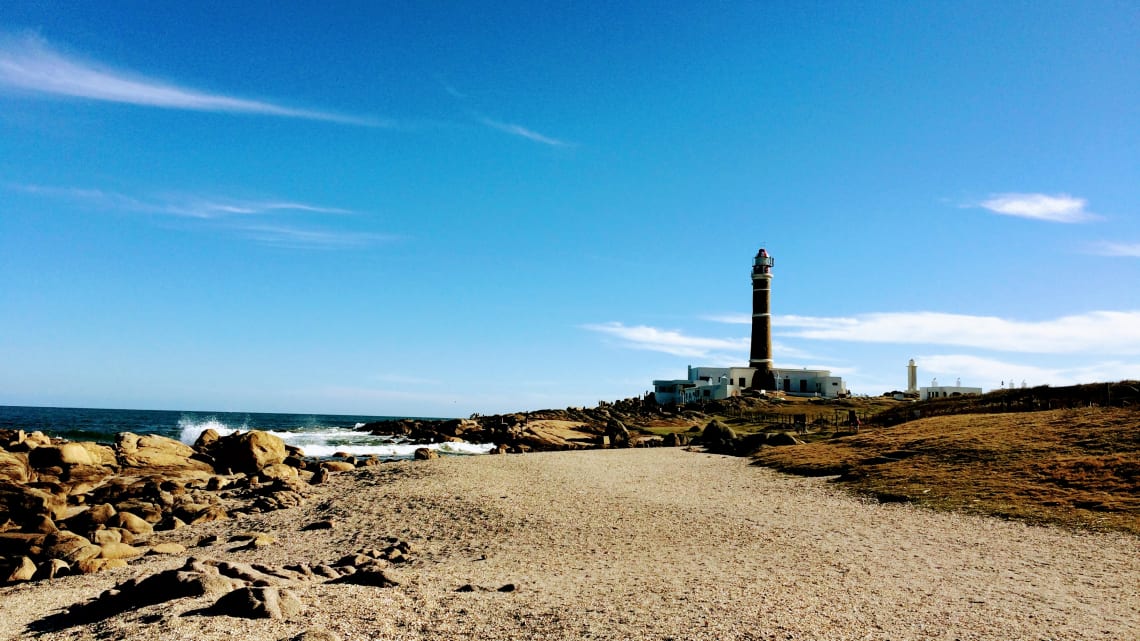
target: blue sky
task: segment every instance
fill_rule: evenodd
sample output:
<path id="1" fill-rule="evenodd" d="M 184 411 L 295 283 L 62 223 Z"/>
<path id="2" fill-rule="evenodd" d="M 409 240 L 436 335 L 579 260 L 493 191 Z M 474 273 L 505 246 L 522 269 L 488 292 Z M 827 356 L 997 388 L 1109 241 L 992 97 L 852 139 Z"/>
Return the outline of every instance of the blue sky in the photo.
<path id="1" fill-rule="evenodd" d="M 776 257 L 773 297 L 777 366 L 832 368 L 859 394 L 904 388 L 906 360 L 918 361 L 920 383 L 1056 385 L 1140 377 L 1140 8 L 1128 2 L 796 3 L 441 3 L 65 3 L 16 1 L 0 10 L 0 404 L 446 416 L 587 404 L 641 394 L 655 378 L 682 377 L 687 365 L 746 364 L 751 260 L 762 245 Z"/>

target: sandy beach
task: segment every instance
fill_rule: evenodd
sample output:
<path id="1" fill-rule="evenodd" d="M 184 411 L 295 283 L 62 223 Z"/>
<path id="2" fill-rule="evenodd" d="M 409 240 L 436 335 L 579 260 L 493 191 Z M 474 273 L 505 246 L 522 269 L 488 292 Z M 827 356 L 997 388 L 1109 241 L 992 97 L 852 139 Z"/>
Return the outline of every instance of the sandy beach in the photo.
<path id="1" fill-rule="evenodd" d="M 335 474 L 299 507 L 154 534 L 151 542 L 168 541 L 188 546 L 186 555 L 145 557 L 126 568 L 0 588 L 0 639 L 290 639 L 308 630 L 308 638 L 373 639 L 1097 639 L 1140 639 L 1140 540 L 1127 535 L 1078 532 L 865 501 L 839 491 L 823 479 L 792 477 L 751 465 L 748 460 L 670 448 L 469 457 L 395 463 Z M 326 562 L 394 541 L 408 542 L 410 562 L 391 566 L 395 588 L 283 579 L 278 582 L 301 600 L 302 612 L 278 621 L 195 614 L 217 597 L 181 598 L 69 627 L 52 615 L 126 580 L 185 565 L 187 557 L 280 566 Z M 238 532 L 266 532 L 277 541 L 260 549 L 239 550 L 227 538 Z M 330 519 L 333 529 L 305 530 L 304 525 Z M 219 535 L 215 544 L 196 546 L 203 535 Z"/>

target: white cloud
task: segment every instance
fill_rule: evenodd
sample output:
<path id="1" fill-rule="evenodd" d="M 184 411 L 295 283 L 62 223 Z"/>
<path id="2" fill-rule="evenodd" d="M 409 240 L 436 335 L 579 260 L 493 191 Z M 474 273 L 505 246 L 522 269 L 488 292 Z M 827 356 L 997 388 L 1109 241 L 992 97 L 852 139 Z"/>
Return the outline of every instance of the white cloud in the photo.
<path id="1" fill-rule="evenodd" d="M 1106 241 L 1094 248 L 1094 253 L 1105 256 L 1128 257 L 1135 257 L 1140 258 L 1140 243 L 1119 243 Z"/>
<path id="2" fill-rule="evenodd" d="M 669 330 L 646 326 L 627 326 L 618 322 L 584 325 L 583 328 L 620 339 L 625 347 L 665 353 L 685 357 L 702 359 L 704 364 L 711 366 L 743 366 L 748 360 L 750 345 L 750 337 L 714 338 L 688 335 L 676 330 Z M 773 342 L 773 354 L 780 358 L 814 359 L 818 357 L 805 351 L 777 342 Z M 810 366 L 817 369 L 835 369 L 825 366 Z M 787 365 L 787 367 L 802 367 L 799 365 Z"/>
<path id="3" fill-rule="evenodd" d="M 517 136 L 539 143 L 551 146 L 568 146 L 570 143 L 543 135 L 520 125 L 509 123 L 505 123 L 484 117 L 480 120 L 486 126 Z"/>
<path id="4" fill-rule="evenodd" d="M 253 200 L 224 197 L 173 193 L 146 197 L 141 197 L 98 189 L 62 187 L 22 184 L 8 187 L 24 192 L 78 201 L 88 206 L 110 210 L 170 215 L 193 218 L 208 219 L 236 216 L 248 216 L 292 211 L 306 213 L 337 214 L 351 214 L 350 210 L 275 199 Z"/>
<path id="5" fill-rule="evenodd" d="M 676 330 L 664 330 L 648 326 L 627 326 L 618 322 L 584 325 L 583 328 L 615 337 L 621 340 L 627 347 L 662 352 L 679 356 L 694 357 L 707 357 L 719 351 L 740 352 L 746 353 L 749 347 L 749 338 L 711 338 L 688 336 Z"/>
<path id="6" fill-rule="evenodd" d="M 1140 354 L 1140 311 L 1094 311 L 1042 321 L 1019 321 L 995 317 L 929 312 L 881 313 L 838 318 L 786 316 L 774 319 L 778 327 L 795 328 L 783 335 L 809 339 L 883 343 L 942 344 L 987 349 L 996 351 L 1053 354 L 1095 353 L 1100 354 Z"/>
<path id="7" fill-rule="evenodd" d="M 1128 363 L 1114 360 L 1069 367 L 1046 367 L 968 355 L 951 354 L 919 356 L 916 361 L 923 376 L 930 374 L 957 378 L 961 377 L 965 385 L 986 385 L 996 388 L 1003 383 L 1008 387 L 1011 383 L 1019 388 L 1023 380 L 1029 386 L 1045 385 L 1064 386 L 1100 381 L 1112 381 L 1134 379 L 1140 376 L 1140 363 Z M 938 383 L 946 385 L 956 381 L 945 378 Z"/>
<path id="8" fill-rule="evenodd" d="M 86 207 L 112 211 L 164 215 L 210 221 L 240 235 L 260 243 L 272 246 L 299 249 L 342 249 L 363 247 L 386 241 L 395 240 L 396 236 L 374 233 L 310 228 L 281 222 L 269 222 L 265 219 L 280 219 L 281 214 L 313 214 L 328 215 L 353 214 L 351 210 L 277 199 L 253 200 L 183 194 L 170 194 L 146 197 L 138 197 L 110 191 L 95 189 L 47 187 L 38 185 L 8 185 L 9 188 L 24 192 L 75 201 Z"/>
<path id="9" fill-rule="evenodd" d="M 0 37 L 0 86 L 24 91 L 77 98 L 171 109 L 255 114 L 333 122 L 343 124 L 374 127 L 388 127 L 396 125 L 392 121 L 344 115 L 330 112 L 293 108 L 269 102 L 251 100 L 196 90 L 69 57 L 52 49 L 45 40 L 37 36 L 27 35 L 20 37 Z"/>
<path id="10" fill-rule="evenodd" d="M 1061 223 L 1076 223 L 1094 220 L 1099 218 L 1086 210 L 1087 202 L 1084 198 L 1078 198 L 1065 194 L 1050 195 L 1035 193 L 1007 193 L 991 195 L 989 199 L 982 201 L 978 206 L 998 214 Z"/>

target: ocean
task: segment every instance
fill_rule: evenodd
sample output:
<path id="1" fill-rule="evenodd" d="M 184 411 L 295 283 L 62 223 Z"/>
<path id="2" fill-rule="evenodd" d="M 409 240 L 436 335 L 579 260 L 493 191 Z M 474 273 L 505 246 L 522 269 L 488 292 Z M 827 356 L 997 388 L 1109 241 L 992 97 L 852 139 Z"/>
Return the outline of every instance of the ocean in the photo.
<path id="1" fill-rule="evenodd" d="M 161 435 L 192 445 L 204 430 L 213 429 L 223 436 L 238 431 L 259 430 L 276 434 L 288 444 L 301 448 L 307 456 L 328 457 L 338 452 L 361 456 L 374 455 L 385 458 L 404 459 L 413 457 L 414 449 L 428 447 L 446 455 L 484 454 L 492 448 L 492 444 L 445 443 L 435 444 L 415 444 L 398 437 L 370 435 L 353 429 L 369 422 L 400 419 L 404 417 L 222 412 L 61 408 L 0 406 L 0 429 L 21 429 L 27 432 L 37 431 L 74 441 L 91 441 L 113 443 L 118 432 Z"/>

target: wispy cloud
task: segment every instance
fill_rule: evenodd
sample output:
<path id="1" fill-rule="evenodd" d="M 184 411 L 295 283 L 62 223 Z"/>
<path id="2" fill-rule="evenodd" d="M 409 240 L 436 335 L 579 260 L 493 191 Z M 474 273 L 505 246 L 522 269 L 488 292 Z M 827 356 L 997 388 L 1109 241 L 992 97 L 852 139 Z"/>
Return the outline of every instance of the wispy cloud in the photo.
<path id="1" fill-rule="evenodd" d="M 80 207 L 97 210 L 167 216 L 199 220 L 265 245 L 297 249 L 339 249 L 358 248 L 398 239 L 394 235 L 333 229 L 322 229 L 282 220 L 282 216 L 304 217 L 353 214 L 352 210 L 278 199 L 256 200 L 186 194 L 168 194 L 139 197 L 106 190 L 32 185 L 8 185 L 9 189 L 75 202 Z"/>
<path id="2" fill-rule="evenodd" d="M 324 121 L 350 125 L 373 127 L 396 127 L 393 121 L 291 107 L 279 104 L 207 92 L 154 79 L 65 55 L 55 50 L 42 38 L 36 35 L 0 36 L 0 87 L 42 94 L 170 109 L 254 114 Z"/>
<path id="3" fill-rule="evenodd" d="M 686 357 L 707 357 L 717 352 L 746 353 L 749 346 L 749 338 L 712 338 L 689 336 L 677 330 L 665 330 L 648 326 L 627 326 L 619 322 L 583 325 L 584 329 L 601 333 L 619 339 L 625 347 L 661 352 Z"/>
<path id="4" fill-rule="evenodd" d="M 709 365 L 741 365 L 747 361 L 750 344 L 750 337 L 706 337 L 689 335 L 677 330 L 665 329 L 642 325 L 628 326 L 618 322 L 587 324 L 582 328 L 619 339 L 621 345 L 628 348 L 660 352 L 685 357 L 705 359 Z M 778 342 L 773 342 L 773 350 L 780 358 L 817 359 L 814 355 Z"/>
<path id="5" fill-rule="evenodd" d="M 1068 223 L 1088 222 L 1100 218 L 1087 210 L 1087 200 L 1064 194 L 1051 195 L 1036 193 L 1005 193 L 992 195 L 976 205 L 997 214 L 1026 218 L 1051 222 Z"/>
<path id="6" fill-rule="evenodd" d="M 517 124 L 507 123 L 502 122 L 488 118 L 483 117 L 479 119 L 484 125 L 501 131 L 539 143 L 551 146 L 563 147 L 572 145 L 570 143 L 544 135 Z"/>
<path id="7" fill-rule="evenodd" d="M 1140 354 L 1140 311 L 1095 311 L 1041 321 L 1022 321 L 996 317 L 930 312 L 877 313 L 850 317 L 774 316 L 774 326 L 781 329 L 781 335 L 807 339 L 880 343 L 950 345 L 999 351 L 1047 354 Z"/>
<path id="8" fill-rule="evenodd" d="M 161 214 L 192 218 L 209 219 L 239 216 L 251 216 L 290 211 L 308 213 L 333 214 L 351 214 L 350 210 L 275 199 L 259 200 L 238 199 L 225 197 L 172 193 L 140 197 L 106 190 L 70 187 L 59 187 L 29 184 L 12 184 L 10 188 L 20 191 L 79 202 L 94 208 L 142 213 Z"/>
<path id="9" fill-rule="evenodd" d="M 1105 256 L 1124 257 L 1135 257 L 1140 258 L 1140 243 L 1121 243 L 1105 241 L 1094 247 L 1093 253 Z"/>
<path id="10" fill-rule="evenodd" d="M 242 235 L 261 244 L 290 249 L 342 249 L 361 248 L 396 239 L 396 236 L 377 233 L 314 229 L 283 225 L 238 225 L 233 227 Z"/>

